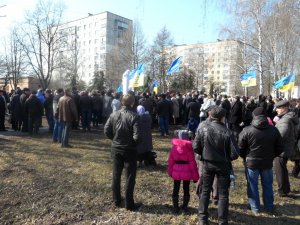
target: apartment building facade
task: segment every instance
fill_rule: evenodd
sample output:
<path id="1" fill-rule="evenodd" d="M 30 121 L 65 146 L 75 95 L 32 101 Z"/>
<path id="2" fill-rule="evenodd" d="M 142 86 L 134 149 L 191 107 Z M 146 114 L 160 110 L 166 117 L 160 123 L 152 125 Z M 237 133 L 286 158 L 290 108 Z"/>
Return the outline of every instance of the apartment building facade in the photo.
<path id="1" fill-rule="evenodd" d="M 205 92 L 209 92 L 211 88 L 217 93 L 230 95 L 243 94 L 243 89 L 241 85 L 240 78 L 242 72 L 241 68 L 242 63 L 241 50 L 242 46 L 240 42 L 233 40 L 217 40 L 219 41 L 206 43 L 174 46 L 170 49 L 170 54 L 182 57 L 182 66 L 191 69 L 195 72 L 196 80 L 197 84 L 196 85 L 198 90 L 204 90 Z"/>
<path id="2" fill-rule="evenodd" d="M 103 72 L 107 86 L 113 88 L 118 85 L 122 78 L 122 74 L 128 67 L 122 58 L 131 50 L 132 20 L 120 16 L 109 12 L 104 12 L 95 15 L 89 14 L 89 16 L 84 18 L 65 23 L 59 26 L 58 32 L 60 43 L 59 57 L 61 61 L 59 68 L 57 72 L 58 79 L 64 79 L 66 72 L 71 73 L 75 73 L 78 75 L 78 79 L 85 81 L 87 85 L 90 83 L 93 78 L 95 72 Z M 123 64 L 115 65 L 117 64 L 116 59 L 122 60 Z M 66 65 L 69 69 L 66 70 Z"/>

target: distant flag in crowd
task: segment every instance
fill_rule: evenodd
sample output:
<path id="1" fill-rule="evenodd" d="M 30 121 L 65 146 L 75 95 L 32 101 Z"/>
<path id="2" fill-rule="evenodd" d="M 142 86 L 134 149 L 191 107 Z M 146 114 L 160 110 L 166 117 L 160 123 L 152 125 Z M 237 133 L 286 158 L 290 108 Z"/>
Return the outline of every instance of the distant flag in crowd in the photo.
<path id="1" fill-rule="evenodd" d="M 256 72 L 257 71 L 253 70 L 251 71 L 250 71 L 246 73 L 242 74 L 241 78 L 241 82 L 243 87 L 247 87 L 256 86 Z"/>
<path id="2" fill-rule="evenodd" d="M 154 81 L 152 84 L 153 93 L 154 91 L 157 95 L 158 91 L 158 81 Z"/>
<path id="3" fill-rule="evenodd" d="M 181 57 L 177 57 L 171 64 L 167 72 L 167 75 L 171 75 L 176 72 L 179 72 L 179 65 L 181 61 Z"/>
<path id="4" fill-rule="evenodd" d="M 273 86 L 276 87 L 274 88 L 280 91 L 287 91 L 292 90 L 294 89 L 295 81 L 295 75 L 293 74 L 288 75 L 290 76 L 283 77 L 283 78 L 279 80 L 274 83 L 273 82 Z"/>
<path id="5" fill-rule="evenodd" d="M 120 84 L 116 91 L 117 93 L 121 93 L 123 90 L 123 86 L 124 85 Z"/>
<path id="6" fill-rule="evenodd" d="M 128 76 L 129 82 L 129 88 L 132 88 L 139 87 L 144 85 L 144 76 L 145 78 L 144 69 L 144 65 L 142 64 L 135 69 L 131 71 L 130 72 Z"/>

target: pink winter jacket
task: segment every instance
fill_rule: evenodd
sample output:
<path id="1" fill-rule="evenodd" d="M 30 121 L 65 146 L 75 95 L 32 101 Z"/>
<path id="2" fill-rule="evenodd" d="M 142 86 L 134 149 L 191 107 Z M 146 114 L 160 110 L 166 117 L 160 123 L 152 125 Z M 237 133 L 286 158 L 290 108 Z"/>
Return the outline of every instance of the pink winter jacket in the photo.
<path id="1" fill-rule="evenodd" d="M 195 160 L 195 156 L 192 147 L 192 142 L 187 140 L 176 139 L 172 139 L 172 142 L 173 146 L 170 152 L 168 160 L 168 175 L 174 179 L 175 180 L 191 180 L 196 181 L 200 178 L 199 177 L 196 161 Z"/>

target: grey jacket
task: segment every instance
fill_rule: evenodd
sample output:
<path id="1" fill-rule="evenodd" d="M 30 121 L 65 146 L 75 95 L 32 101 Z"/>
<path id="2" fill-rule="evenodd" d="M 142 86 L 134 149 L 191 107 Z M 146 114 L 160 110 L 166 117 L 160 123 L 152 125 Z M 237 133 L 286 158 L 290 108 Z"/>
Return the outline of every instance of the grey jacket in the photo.
<path id="1" fill-rule="evenodd" d="M 281 135 L 282 136 L 284 149 L 280 156 L 290 158 L 294 156 L 296 152 L 296 142 L 298 137 L 299 129 L 299 120 L 297 116 L 294 112 L 289 112 L 285 114 L 284 114 L 277 123 L 276 127 L 279 131 Z"/>

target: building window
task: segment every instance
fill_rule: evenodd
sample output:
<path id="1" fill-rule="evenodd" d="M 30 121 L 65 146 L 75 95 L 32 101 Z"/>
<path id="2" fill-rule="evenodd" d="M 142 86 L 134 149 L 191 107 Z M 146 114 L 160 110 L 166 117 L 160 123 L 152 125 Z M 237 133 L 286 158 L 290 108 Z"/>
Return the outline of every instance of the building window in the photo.
<path id="1" fill-rule="evenodd" d="M 86 25 L 84 25 L 84 31 L 86 29 Z"/>

